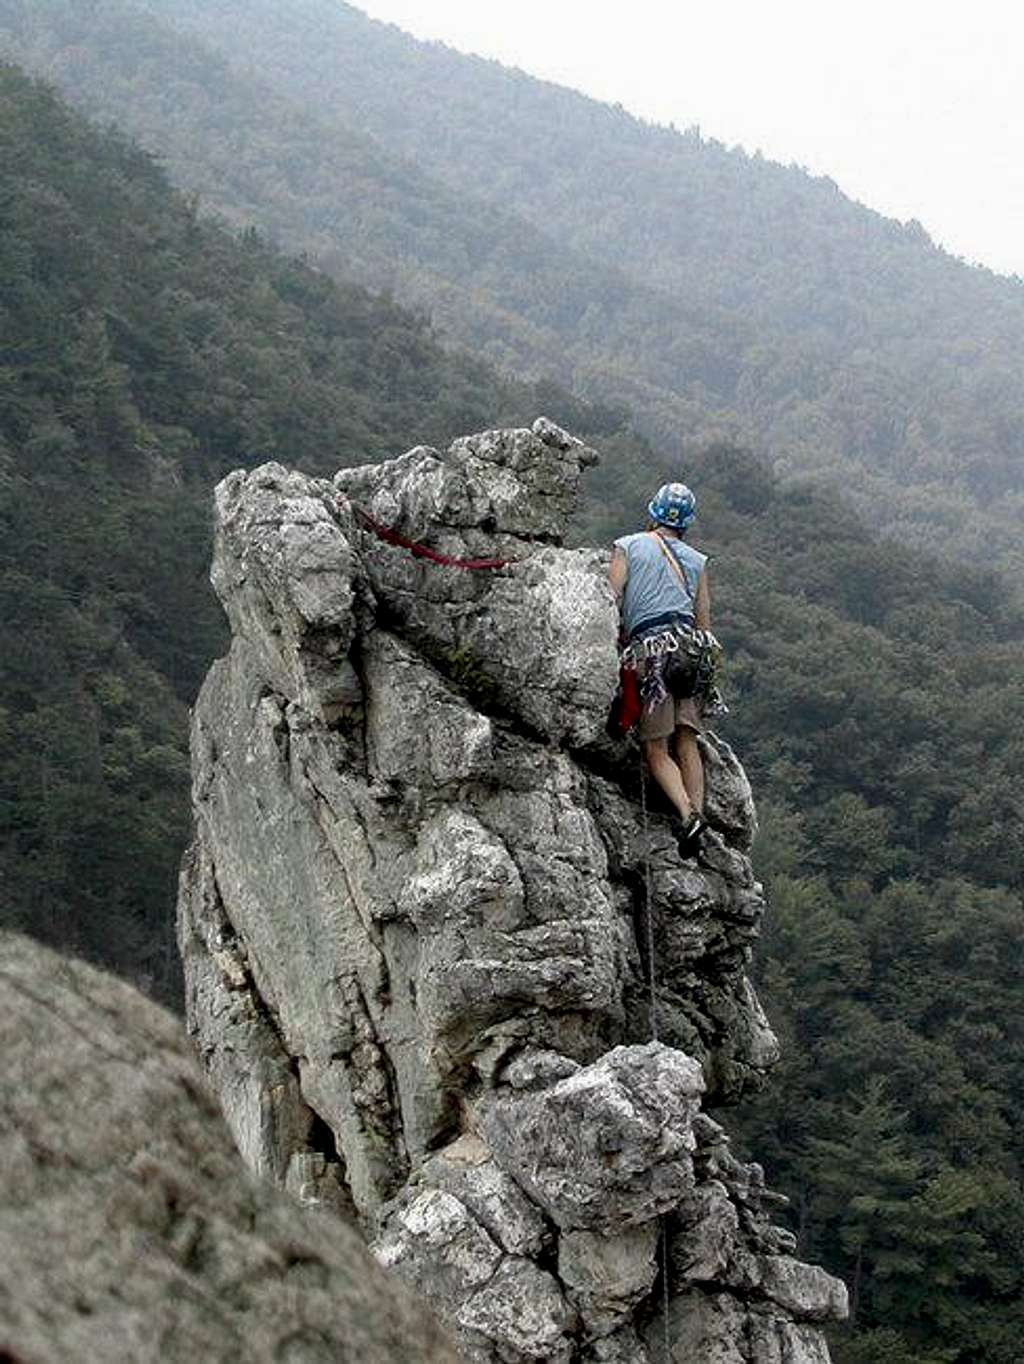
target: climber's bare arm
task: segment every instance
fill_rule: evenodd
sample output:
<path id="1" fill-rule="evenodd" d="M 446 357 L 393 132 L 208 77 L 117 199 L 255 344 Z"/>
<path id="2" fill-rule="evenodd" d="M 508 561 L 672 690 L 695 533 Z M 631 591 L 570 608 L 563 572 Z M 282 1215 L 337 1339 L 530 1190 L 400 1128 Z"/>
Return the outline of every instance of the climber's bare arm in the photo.
<path id="1" fill-rule="evenodd" d="M 711 630 L 711 600 L 707 569 L 705 569 L 700 578 L 695 605 L 695 626 L 701 630 Z"/>
<path id="2" fill-rule="evenodd" d="M 617 603 L 621 604 L 622 599 L 628 577 L 628 559 L 623 550 L 616 548 L 613 552 L 613 556 L 609 572 L 609 582 Z"/>

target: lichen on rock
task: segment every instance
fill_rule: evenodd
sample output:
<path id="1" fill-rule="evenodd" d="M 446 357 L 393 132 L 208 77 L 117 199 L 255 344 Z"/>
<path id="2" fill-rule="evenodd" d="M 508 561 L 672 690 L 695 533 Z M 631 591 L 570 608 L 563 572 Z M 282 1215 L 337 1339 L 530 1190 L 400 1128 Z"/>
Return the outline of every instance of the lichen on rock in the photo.
<path id="1" fill-rule="evenodd" d="M 638 799 L 636 758 L 603 729 L 617 676 L 616 619 L 604 552 L 562 546 L 582 470 L 596 455 L 543 418 L 530 429 L 490 431 L 455 441 L 445 456 L 421 446 L 385 464 L 343 470 L 328 482 L 273 466 L 231 475 L 218 489 L 214 582 L 233 628 L 231 654 L 212 668 L 193 716 L 195 841 L 184 865 L 179 913 L 190 1026 L 248 1164 L 316 1200 L 353 1208 L 380 1260 L 427 1294 L 471 1360 L 652 1360 L 666 1295 L 680 1340 L 720 1330 L 722 1357 L 760 1364 L 748 1345 L 758 1331 L 792 1352 L 818 1319 L 842 1313 L 842 1286 L 791 1259 L 785 1232 L 773 1231 L 752 1170 L 734 1159 L 701 1104 L 732 1102 L 763 1077 L 778 1049 L 745 970 L 765 905 L 748 859 L 756 823 L 750 787 L 735 754 L 713 734 L 703 741 L 711 830 L 697 858 L 681 857 L 662 812 Z M 431 560 L 374 533 L 375 525 L 428 548 Z M 505 566 L 472 571 L 436 560 L 503 559 Z"/>

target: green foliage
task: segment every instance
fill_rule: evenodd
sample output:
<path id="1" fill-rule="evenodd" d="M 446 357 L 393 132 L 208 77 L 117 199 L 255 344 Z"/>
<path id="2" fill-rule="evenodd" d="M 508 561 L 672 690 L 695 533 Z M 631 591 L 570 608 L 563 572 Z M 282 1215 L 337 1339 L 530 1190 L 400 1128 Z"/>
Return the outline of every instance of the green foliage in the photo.
<path id="1" fill-rule="evenodd" d="M 208 585 L 211 485 L 223 472 L 275 458 L 317 473 L 504 421 L 532 420 L 543 397 L 551 416 L 587 430 L 588 406 L 557 388 L 504 381 L 478 361 L 444 353 L 421 318 L 283 256 L 250 230 L 237 239 L 196 217 L 195 204 L 173 193 L 153 160 L 114 131 L 100 135 L 39 84 L 0 64 L 0 249 L 4 271 L 0 310 L 0 870 L 5 888 L 2 920 L 113 965 L 168 999 L 177 991 L 172 922 L 176 869 L 188 831 L 187 707 L 225 634 Z M 627 418 L 604 408 L 594 418 L 607 432 Z"/>
<path id="2" fill-rule="evenodd" d="M 740 1116 L 743 1134 L 778 1186 L 790 1194 L 801 1253 L 839 1272 L 851 1287 L 856 1328 L 836 1334 L 836 1359 L 940 1360 L 950 1364 L 1016 1359 L 1022 1272 L 1013 1237 L 1020 1235 L 1024 1032 L 1019 1006 L 1020 966 L 1024 949 L 1020 820 L 1012 805 L 1022 780 L 1020 676 L 1024 675 L 1024 628 L 1006 584 L 879 541 L 824 492 L 788 488 L 738 452 L 718 446 L 691 461 L 691 477 L 701 496 L 700 546 L 711 551 L 716 628 L 731 647 L 729 738 L 740 748 L 758 794 L 762 823 L 754 861 L 766 882 L 770 905 L 756 962 L 758 988 L 783 1044 L 783 1059 L 770 1084 Z"/>
<path id="3" fill-rule="evenodd" d="M 1020 534 L 1024 413 L 1017 358 L 1024 343 L 1024 286 L 954 260 L 933 246 L 918 225 L 888 221 L 845 198 L 832 181 L 745 155 L 699 135 L 651 126 L 573 93 L 435 45 L 418 44 L 337 0 L 174 0 L 107 0 L 84 7 L 57 0 L 3 0 L 0 34 L 13 54 L 50 72 L 89 110 L 116 119 L 164 156 L 175 177 L 235 223 L 252 221 L 341 277 L 360 279 L 430 309 L 438 327 L 508 371 L 552 374 L 593 399 L 628 402 L 658 445 L 694 447 L 720 431 L 756 437 L 788 476 L 829 477 L 898 540 L 925 549 L 941 544 L 953 558 L 1008 565 L 1024 583 Z"/>
<path id="4" fill-rule="evenodd" d="M 437 661 L 439 667 L 450 679 L 454 686 L 483 710 L 488 711 L 498 708 L 500 704 L 498 690 L 494 680 L 483 670 L 468 648 L 452 648 L 442 652 Z"/>
<path id="5" fill-rule="evenodd" d="M 956 1347 L 932 1349 L 923 1352 L 910 1348 L 898 1332 L 886 1329 L 873 1329 L 852 1335 L 837 1330 L 831 1333 L 832 1356 L 835 1364 L 955 1364 L 958 1353 Z"/>

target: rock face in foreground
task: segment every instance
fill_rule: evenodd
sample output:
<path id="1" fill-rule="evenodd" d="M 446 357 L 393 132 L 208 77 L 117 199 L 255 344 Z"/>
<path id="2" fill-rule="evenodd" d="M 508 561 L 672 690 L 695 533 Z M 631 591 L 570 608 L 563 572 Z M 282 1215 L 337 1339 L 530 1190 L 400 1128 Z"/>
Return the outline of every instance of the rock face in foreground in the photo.
<path id="1" fill-rule="evenodd" d="M 300 1208 L 284 1194 L 247 1176 L 178 1021 L 120 981 L 13 934 L 0 933 L 0 1052 L 3 1068 L 0 1143 L 0 1358 L 13 1364 L 62 1364 L 101 1360 L 109 1364 L 242 1364 L 317 1364 L 345 1360 L 390 1364 L 402 1360 L 455 1364 L 456 1355 L 424 1308 L 373 1263 L 356 1233 L 339 1219 Z"/>
<path id="2" fill-rule="evenodd" d="M 749 786 L 731 750 L 713 737 L 704 746 L 712 830 L 698 860 L 681 859 L 662 814 L 644 809 L 635 757 L 609 744 L 603 729 L 617 674 L 615 608 L 606 584 L 607 556 L 560 546 L 589 450 L 546 421 L 457 440 L 444 457 L 423 447 L 380 466 L 343 470 L 329 483 L 269 465 L 219 485 L 213 580 L 233 628 L 231 654 L 212 668 L 194 713 L 193 744 L 196 838 L 184 865 L 179 917 L 190 1025 L 246 1162 L 309 1201 L 352 1211 L 381 1262 L 427 1294 L 470 1360 L 659 1361 L 716 1361 L 723 1364 L 817 1364 L 828 1356 L 814 1323 L 844 1314 L 845 1292 L 827 1274 L 791 1259 L 792 1238 L 769 1223 L 759 1167 L 739 1164 L 703 1104 L 734 1101 L 776 1059 L 776 1044 L 744 971 L 764 905 L 748 859 L 755 821 Z M 504 568 L 468 570 L 422 559 L 367 528 L 371 521 L 449 558 L 510 560 Z"/>

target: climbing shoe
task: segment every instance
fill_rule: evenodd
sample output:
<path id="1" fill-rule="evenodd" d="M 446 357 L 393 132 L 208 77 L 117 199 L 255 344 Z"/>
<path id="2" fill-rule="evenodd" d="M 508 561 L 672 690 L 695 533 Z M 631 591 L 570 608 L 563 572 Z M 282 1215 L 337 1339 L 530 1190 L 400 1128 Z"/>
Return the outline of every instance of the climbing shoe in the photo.
<path id="1" fill-rule="evenodd" d="M 700 814 L 694 813 L 685 821 L 680 820 L 676 821 L 676 833 L 679 849 L 682 855 L 686 857 L 691 857 L 695 855 L 699 847 L 702 835 L 708 827 L 707 822 Z"/>
<path id="2" fill-rule="evenodd" d="M 708 823 L 702 814 L 691 814 L 684 829 L 682 839 L 679 840 L 679 851 L 686 857 L 693 857 L 698 848 L 701 844 L 701 840 Z"/>

